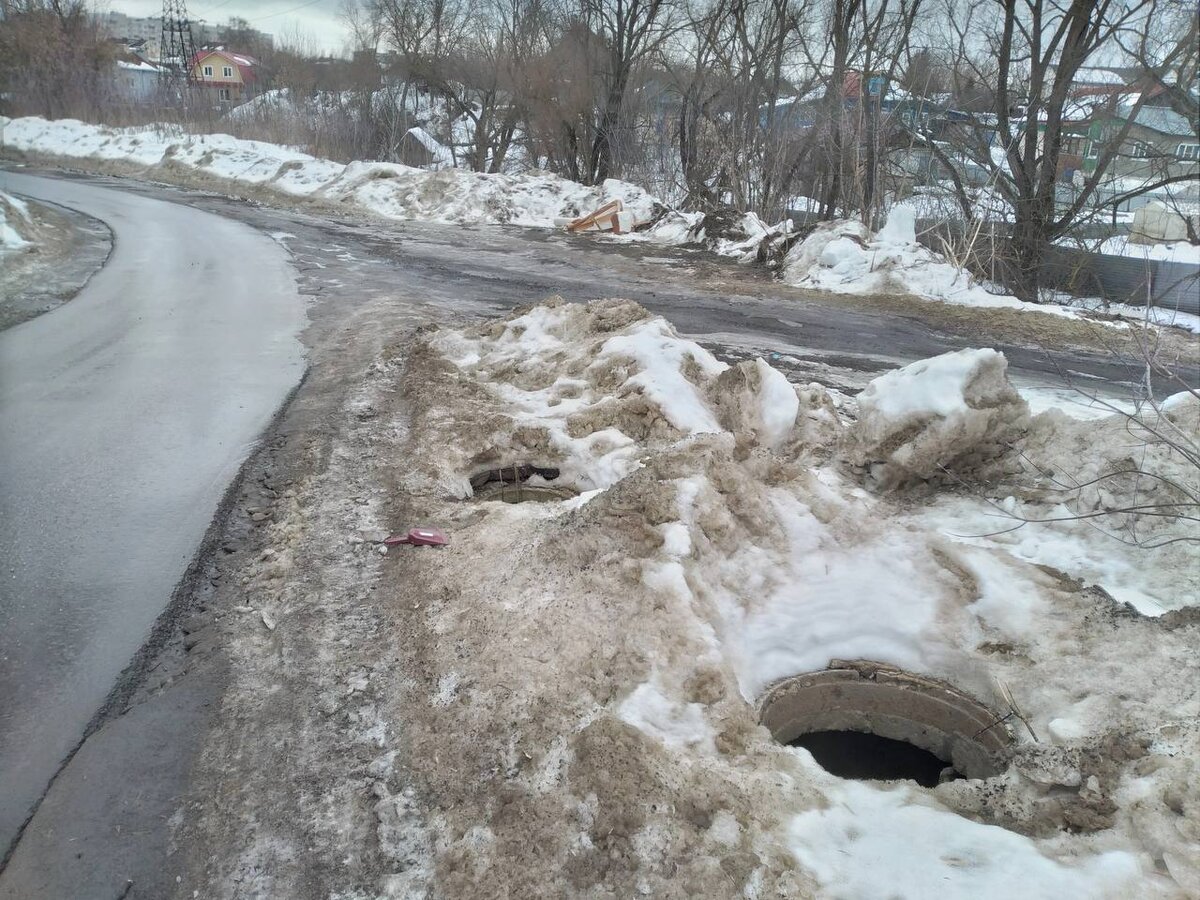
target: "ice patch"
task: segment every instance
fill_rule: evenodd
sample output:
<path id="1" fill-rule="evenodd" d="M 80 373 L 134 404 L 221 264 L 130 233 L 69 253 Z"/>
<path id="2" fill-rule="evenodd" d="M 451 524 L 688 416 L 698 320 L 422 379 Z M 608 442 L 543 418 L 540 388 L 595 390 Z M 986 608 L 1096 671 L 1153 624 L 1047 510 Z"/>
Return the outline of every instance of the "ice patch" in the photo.
<path id="1" fill-rule="evenodd" d="M 14 251 L 23 250 L 31 246 L 33 242 L 34 221 L 25 203 L 13 195 L 0 191 L 0 251 Z"/>

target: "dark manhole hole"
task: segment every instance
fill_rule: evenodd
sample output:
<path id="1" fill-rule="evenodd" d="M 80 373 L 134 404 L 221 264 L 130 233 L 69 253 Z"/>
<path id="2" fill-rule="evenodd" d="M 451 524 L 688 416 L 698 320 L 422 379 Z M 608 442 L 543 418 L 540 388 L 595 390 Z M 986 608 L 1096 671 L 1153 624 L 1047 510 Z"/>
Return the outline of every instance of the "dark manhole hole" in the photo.
<path id="1" fill-rule="evenodd" d="M 885 780 L 908 779 L 926 787 L 934 787 L 941 782 L 962 776 L 948 763 L 930 752 L 907 742 L 856 731 L 816 731 L 801 735 L 791 742 L 792 746 L 804 747 L 825 770 L 841 778 L 863 780 Z"/>
<path id="2" fill-rule="evenodd" d="M 470 482 L 476 499 L 499 501 L 511 503 L 559 501 L 577 496 L 577 491 L 565 485 L 547 484 L 560 478 L 560 470 L 556 467 L 520 463 L 481 471 L 470 477 Z"/>
<path id="3" fill-rule="evenodd" d="M 1001 772 L 1012 737 L 1001 715 L 949 684 L 871 661 L 834 661 L 827 670 L 790 677 L 771 686 L 759 702 L 760 720 L 780 743 L 805 747 L 825 770 L 841 777 L 874 780 L 910 779 L 928 787 L 953 778 L 988 778 Z"/>

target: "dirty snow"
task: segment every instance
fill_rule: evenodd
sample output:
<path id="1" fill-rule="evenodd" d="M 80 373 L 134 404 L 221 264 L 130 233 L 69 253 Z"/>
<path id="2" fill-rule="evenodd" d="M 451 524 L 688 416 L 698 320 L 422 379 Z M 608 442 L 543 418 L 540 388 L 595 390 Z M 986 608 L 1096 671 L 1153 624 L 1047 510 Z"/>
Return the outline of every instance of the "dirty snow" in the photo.
<path id="1" fill-rule="evenodd" d="M 461 224 L 506 224 L 552 228 L 558 219 L 572 218 L 617 198 L 640 219 L 650 219 L 656 200 L 635 185 L 613 179 L 591 188 L 546 173 L 526 175 L 483 174 L 456 168 L 433 172 L 397 164 L 358 161 L 344 164 L 311 156 L 296 149 L 219 134 L 193 135 L 165 125 L 136 128 L 118 128 L 65 119 L 50 121 L 35 117 L 0 120 L 3 145 L 11 150 L 69 159 L 128 164 L 152 173 L 175 170 L 228 187 L 255 188 L 292 198 L 337 205 L 392 219 L 414 219 Z"/>
<path id="2" fill-rule="evenodd" d="M 871 478 L 878 485 L 893 485 L 907 480 L 940 477 L 965 460 L 974 467 L 987 458 L 999 457 L 1027 422 L 1027 405 L 1006 378 L 1007 360 L 995 350 L 963 350 L 920 361 L 875 379 L 858 397 L 859 417 L 854 430 L 857 462 L 871 465 Z"/>
<path id="3" fill-rule="evenodd" d="M 18 198 L 0 190 L 0 251 L 14 251 L 26 249 L 33 243 L 34 220 L 26 204 Z"/>
<path id="4" fill-rule="evenodd" d="M 704 715 L 702 703 L 679 704 L 664 695 L 655 684 L 648 682 L 637 687 L 619 706 L 617 712 L 622 720 L 676 748 L 690 748 L 710 752 L 714 752 L 713 731 Z"/>
<path id="5" fill-rule="evenodd" d="M 637 466 L 638 440 L 652 433 L 673 437 L 720 430 L 716 415 L 703 393 L 703 385 L 728 368 L 702 347 L 679 338 L 665 321 L 637 308 L 593 309 L 581 317 L 574 308 L 547 303 L 516 315 L 484 336 L 470 337 L 451 332 L 438 339 L 434 346 L 481 383 L 493 383 L 521 427 L 541 431 L 548 446 L 538 448 L 563 469 L 563 481 L 581 490 L 609 487 Z M 658 414 L 648 423 L 641 416 L 650 407 Z M 547 370 L 560 373 L 548 379 Z M 626 421 L 637 428 L 621 428 Z M 585 429 L 586 437 L 574 436 Z"/>
<path id="6" fill-rule="evenodd" d="M 1014 297 L 989 292 L 968 272 L 916 242 L 914 209 L 907 205 L 898 205 L 892 209 L 884 226 L 874 235 L 858 221 L 840 220 L 820 225 L 806 238 L 791 249 L 784 261 L 782 273 L 785 280 L 793 285 L 849 294 L 900 292 L 935 301 L 989 308 L 1006 308 L 1075 318 L 1077 313 L 1059 306 L 1025 303 Z"/>
<path id="7" fill-rule="evenodd" d="M 417 411 L 407 438 L 423 448 L 421 460 L 403 453 L 402 490 L 457 531 L 452 548 L 419 569 L 426 594 L 454 598 L 423 611 L 408 642 L 420 654 L 451 647 L 436 675 L 412 686 L 412 712 L 396 709 L 418 745 L 439 740 L 439 764 L 408 761 L 439 811 L 436 868 L 461 897 L 479 883 L 564 894 L 840 897 L 1008 896 L 1016 883 L 1033 896 L 1188 896 L 1200 888 L 1194 857 L 1200 797 L 1194 760 L 1200 747 L 1197 698 L 1196 550 L 1186 541 L 1151 547 L 1187 524 L 1132 512 L 1150 495 L 1170 510 L 1182 491 L 1200 492 L 1187 462 L 1119 417 L 1083 421 L 1052 411 L 1033 416 L 1008 381 L 1003 356 L 987 349 L 950 354 L 878 378 L 844 415 L 821 385 L 790 385 L 762 359 L 727 367 L 627 300 L 575 305 L 556 299 L 491 323 L 433 332 L 413 352 L 401 388 Z M 1003 712 L 1011 692 L 1029 725 L 1011 722 L 1016 748 L 1005 772 L 985 781 L 956 780 L 932 789 L 840 781 L 816 768 L 804 750 L 778 747 L 758 725 L 753 704 L 776 679 L 824 667 L 836 657 L 872 659 L 947 680 Z M 533 504 L 463 503 L 472 472 L 524 460 L 561 467 L 560 483 L 588 493 L 583 499 Z M 1179 397 L 1150 428 L 1194 435 L 1199 405 Z M 448 672 L 462 685 L 454 702 L 433 706 Z M 484 845 L 461 837 L 481 827 L 492 836 Z M 477 779 L 491 765 L 504 786 Z M 1146 474 L 1120 474 L 1131 457 Z M 897 477 L 881 478 L 879 467 L 899 464 Z"/>
<path id="8" fill-rule="evenodd" d="M 941 497 L 931 507 L 925 517 L 955 541 L 996 548 L 1032 564 L 1049 566 L 1102 587 L 1112 598 L 1146 616 L 1157 617 L 1171 610 L 1200 605 L 1200 566 L 1189 520 L 1152 515 L 1143 517 L 1119 511 L 1180 509 L 1185 516 L 1190 498 L 1200 495 L 1197 471 L 1189 465 L 1183 451 L 1194 452 L 1194 436 L 1200 428 L 1200 400 L 1186 391 L 1159 405 L 1081 421 L 1053 408 L 1035 418 L 1023 443 L 1020 470 L 1011 484 L 1021 486 L 1020 496 L 993 490 L 977 498 Z M 1025 483 L 1033 471 L 1052 473 L 1048 479 L 1034 479 L 1032 491 Z"/>

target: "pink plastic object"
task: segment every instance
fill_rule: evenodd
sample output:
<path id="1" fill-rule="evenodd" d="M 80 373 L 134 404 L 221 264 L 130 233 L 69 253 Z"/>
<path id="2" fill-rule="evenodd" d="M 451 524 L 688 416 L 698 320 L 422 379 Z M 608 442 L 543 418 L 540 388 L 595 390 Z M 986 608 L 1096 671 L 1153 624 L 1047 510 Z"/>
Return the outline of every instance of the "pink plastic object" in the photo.
<path id="1" fill-rule="evenodd" d="M 448 537 L 441 529 L 434 527 L 422 526 L 410 529 L 406 534 L 393 535 L 384 540 L 384 544 L 390 546 L 405 544 L 417 546 L 442 546 L 448 544 Z"/>

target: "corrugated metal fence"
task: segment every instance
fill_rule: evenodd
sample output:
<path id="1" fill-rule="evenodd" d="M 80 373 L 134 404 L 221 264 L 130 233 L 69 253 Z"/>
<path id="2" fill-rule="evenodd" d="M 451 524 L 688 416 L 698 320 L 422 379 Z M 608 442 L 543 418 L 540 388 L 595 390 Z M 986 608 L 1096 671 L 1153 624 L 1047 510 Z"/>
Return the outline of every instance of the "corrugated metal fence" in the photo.
<path id="1" fill-rule="evenodd" d="M 1046 282 L 1078 296 L 1098 296 L 1110 301 L 1142 306 L 1150 298 L 1154 306 L 1200 315 L 1200 265 L 1125 256 L 1116 256 L 1055 247 L 1048 254 L 1045 267 Z"/>

